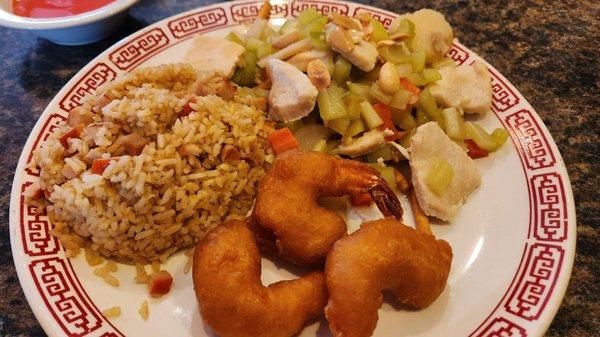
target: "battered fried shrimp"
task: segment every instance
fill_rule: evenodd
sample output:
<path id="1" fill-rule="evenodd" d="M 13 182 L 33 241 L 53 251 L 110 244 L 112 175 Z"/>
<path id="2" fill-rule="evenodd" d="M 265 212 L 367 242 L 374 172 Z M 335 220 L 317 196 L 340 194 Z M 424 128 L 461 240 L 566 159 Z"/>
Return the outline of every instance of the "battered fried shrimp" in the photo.
<path id="1" fill-rule="evenodd" d="M 382 304 L 382 291 L 388 291 L 404 305 L 418 309 L 426 307 L 434 301 L 444 289 L 450 269 L 452 257 L 451 247 L 446 241 L 436 240 L 434 236 L 416 230 L 406 226 L 394 219 L 389 218 L 381 220 L 366 222 L 354 233 L 337 241 L 328 255 L 325 268 L 326 281 L 330 299 L 324 311 L 334 337 L 367 337 L 372 335 L 378 321 L 378 310 Z"/>
<path id="2" fill-rule="evenodd" d="M 290 281 L 281 281 L 266 287 L 261 284 L 260 256 L 251 232 L 245 223 L 240 221 L 230 221 L 212 230 L 196 247 L 193 262 L 193 282 L 202 317 L 207 324 L 221 337 L 284 337 L 293 335 L 301 330 L 305 322 L 321 314 L 327 298 L 323 274 L 319 272 L 314 272 L 298 279 Z"/>
<path id="3" fill-rule="evenodd" d="M 355 161 L 343 159 L 318 152 L 306 152 L 299 150 L 289 150 L 278 156 L 270 169 L 259 184 L 253 216 L 260 226 L 273 233 L 278 253 L 283 257 L 299 265 L 313 264 L 324 259 L 334 242 L 346 233 L 346 224 L 339 215 L 318 205 L 317 200 L 322 197 L 337 197 L 345 195 L 353 196 L 369 192 L 384 216 L 393 216 L 402 219 L 402 208 L 396 195 L 379 175 L 376 170 L 365 164 Z"/>

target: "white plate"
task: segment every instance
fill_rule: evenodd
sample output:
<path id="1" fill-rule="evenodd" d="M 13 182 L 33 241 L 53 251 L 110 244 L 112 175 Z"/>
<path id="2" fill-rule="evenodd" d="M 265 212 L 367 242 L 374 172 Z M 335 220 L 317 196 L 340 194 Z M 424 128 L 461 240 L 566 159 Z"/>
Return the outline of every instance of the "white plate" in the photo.
<path id="1" fill-rule="evenodd" d="M 430 307 L 420 311 L 398 311 L 384 303 L 374 336 L 541 336 L 550 324 L 565 293 L 573 262 L 576 234 L 575 208 L 567 172 L 554 142 L 540 118 L 524 98 L 497 70 L 488 65 L 493 81 L 493 111 L 479 121 L 487 129 L 503 126 L 510 132 L 511 141 L 496 153 L 476 161 L 483 175 L 482 184 L 452 223 L 435 225 L 433 229 L 437 236 L 450 242 L 455 253 L 447 288 Z M 25 146 L 15 173 L 10 208 L 10 228 L 13 256 L 21 284 L 31 307 L 48 336 L 214 336 L 202 323 L 193 292 L 191 276 L 182 274 L 185 257 L 180 254 L 170 259 L 165 267 L 175 276 L 175 283 L 170 295 L 158 300 L 150 300 L 150 321 L 143 321 L 136 311 L 147 297 L 146 288 L 133 282 L 134 268 L 120 264 L 117 276 L 122 281 L 119 288 L 110 287 L 93 274 L 82 256 L 68 260 L 59 242 L 48 233 L 50 223 L 45 215 L 36 215 L 34 208 L 24 204 L 23 190 L 37 179 L 37 171 L 25 167 L 30 160 L 32 152 L 59 122 L 63 121 L 71 109 L 77 106 L 100 85 L 132 69 L 180 60 L 194 34 L 224 35 L 233 27 L 253 19 L 257 14 L 261 1 L 225 3 L 196 9 L 156 23 L 114 45 L 81 70 L 54 98 L 36 124 Z M 310 6 L 324 13 L 337 12 L 350 15 L 368 11 L 387 26 L 397 14 L 362 5 L 340 1 L 303 0 L 287 3 L 282 1 L 272 9 L 276 24 Z M 293 278 L 293 274 L 263 258 L 263 280 L 268 283 L 283 278 Z M 471 63 L 479 57 L 456 41 L 449 55 L 458 63 Z M 325 321 L 306 327 L 301 336 L 330 336 Z M 355 227 L 358 219 L 379 216 L 376 210 L 349 211 Z M 113 305 L 122 306 L 122 316 L 112 319 L 103 318 L 101 311 Z M 412 215 L 404 199 L 406 223 L 412 224 Z"/>

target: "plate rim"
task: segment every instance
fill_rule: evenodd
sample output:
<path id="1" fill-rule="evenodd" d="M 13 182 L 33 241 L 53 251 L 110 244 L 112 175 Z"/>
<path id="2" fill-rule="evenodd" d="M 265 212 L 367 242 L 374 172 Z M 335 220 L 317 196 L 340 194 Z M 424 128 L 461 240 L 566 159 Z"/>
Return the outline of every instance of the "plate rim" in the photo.
<path id="1" fill-rule="evenodd" d="M 77 84 L 85 78 L 86 74 L 99 64 L 108 61 L 109 55 L 147 33 L 195 13 L 212 10 L 217 8 L 222 9 L 226 19 L 233 22 L 203 31 L 202 34 L 240 24 L 234 21 L 232 13 L 226 13 L 225 9 L 232 11 L 232 7 L 239 5 L 255 5 L 262 1 L 238 0 L 236 1 L 200 6 L 190 10 L 170 16 L 141 29 L 116 42 L 86 64 L 58 91 L 46 107 L 31 130 L 21 152 L 14 174 L 9 210 L 9 228 L 12 254 L 20 285 L 36 318 L 48 336 L 64 336 L 64 332 L 58 325 L 38 292 L 30 291 L 35 285 L 24 264 L 26 256 L 23 251 L 18 251 L 22 246 L 18 232 L 19 230 L 21 189 L 25 180 L 22 173 L 29 158 L 29 153 L 42 132 L 43 124 L 49 122 L 52 112 Z M 516 104 L 530 109 L 530 116 L 545 139 L 548 149 L 554 157 L 553 169 L 558 172 L 564 199 L 567 225 L 566 236 L 561 263 L 562 271 L 555 281 L 552 291 L 546 299 L 546 303 L 538 319 L 533 320 L 534 324 L 522 330 L 514 330 L 536 336 L 542 336 L 546 331 L 553 320 L 566 293 L 572 271 L 576 249 L 577 227 L 575 203 L 569 176 L 561 154 L 551 134 L 541 118 L 523 95 L 502 74 L 486 61 L 461 43 L 457 41 L 458 46 L 466 49 L 468 56 L 463 62 L 475 58 L 483 61 L 488 67 L 521 102 Z M 293 11 L 294 4 L 323 5 L 354 7 L 355 13 L 360 8 L 392 17 L 400 15 L 384 9 L 354 2 L 337 0 L 285 0 L 286 14 Z M 522 260 L 515 272 L 514 278 L 500 301 L 478 328 L 474 329 L 470 336 L 481 335 L 482 326 L 488 322 L 511 290 L 514 282 L 521 270 Z M 167 43 L 166 47 L 148 55 L 150 57 L 178 43 L 187 40 L 198 33 L 190 33 L 174 43 Z M 528 190 L 531 198 L 529 179 L 522 155 L 519 152 L 519 158 L 524 169 L 523 176 L 527 180 Z M 513 132 L 509 130 L 517 153 L 521 144 L 516 142 Z M 130 66 L 133 70 L 146 59 L 142 59 Z M 506 127 L 498 113 L 494 110 L 493 115 Z M 523 256 L 528 251 L 528 240 L 526 236 Z M 102 316 L 98 309 L 93 304 L 97 314 Z M 531 231 L 531 213 L 528 225 Z M 109 319 L 102 319 L 112 326 Z M 130 71 L 125 69 L 118 74 Z M 286 18 L 294 14 L 290 13 Z"/>

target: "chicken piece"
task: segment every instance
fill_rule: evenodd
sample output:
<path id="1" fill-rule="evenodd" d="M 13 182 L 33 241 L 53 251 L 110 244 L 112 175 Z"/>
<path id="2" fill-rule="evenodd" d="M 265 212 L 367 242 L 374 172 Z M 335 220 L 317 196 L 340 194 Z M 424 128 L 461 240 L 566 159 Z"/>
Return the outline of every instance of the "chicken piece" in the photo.
<path id="1" fill-rule="evenodd" d="M 324 64 L 332 63 L 333 58 L 334 54 L 330 51 L 320 50 L 311 50 L 309 51 L 301 52 L 288 59 L 287 62 L 293 65 L 301 71 L 306 72 L 307 71 L 308 63 L 316 59 L 320 59 Z"/>
<path id="2" fill-rule="evenodd" d="M 351 63 L 363 71 L 368 72 L 374 69 L 378 55 L 378 51 L 374 45 L 365 41 L 361 41 L 355 44 L 350 35 L 346 33 L 347 37 L 343 37 L 345 34 L 339 34 L 340 28 L 331 23 L 326 25 L 325 31 L 326 35 L 326 40 L 330 45 L 332 49 L 340 54 Z M 346 45 L 336 40 L 343 39 L 349 39 L 347 48 L 338 47 Z"/>
<path id="3" fill-rule="evenodd" d="M 436 122 L 429 122 L 419 127 L 411 139 L 410 151 L 411 155 L 409 161 L 412 173 L 412 180 L 418 201 L 424 213 L 430 216 L 434 216 L 443 220 L 450 220 L 465 200 L 482 181 L 476 165 L 460 146 L 453 142 L 442 130 Z M 449 163 L 454 172 L 454 176 L 444 192 L 439 196 L 427 185 L 426 178 L 430 170 L 439 159 L 444 159 Z"/>
<path id="4" fill-rule="evenodd" d="M 463 64 L 457 67 L 450 66 L 441 68 L 440 73 L 443 78 L 430 86 L 431 93 L 439 104 L 445 107 L 456 107 L 461 109 L 466 113 L 485 113 L 491 109 L 492 101 L 492 92 L 491 77 L 487 68 L 481 61 L 477 61 L 472 65 Z"/>
<path id="5" fill-rule="evenodd" d="M 360 137 L 355 140 L 349 145 L 342 145 L 337 148 L 336 153 L 339 154 L 347 155 L 351 157 L 357 157 L 368 153 L 380 147 L 386 143 L 384 131 L 375 129 L 369 131 L 365 133 Z"/>
<path id="6" fill-rule="evenodd" d="M 451 49 L 454 38 L 452 28 L 441 13 L 430 9 L 422 9 L 411 14 L 400 15 L 392 24 L 390 30 L 393 32 L 402 19 L 409 19 L 415 26 L 415 35 L 411 42 L 411 47 L 415 50 L 425 50 L 427 54 L 426 62 L 434 62 L 442 58 Z"/>
<path id="7" fill-rule="evenodd" d="M 124 152 L 130 155 L 139 155 L 147 144 L 149 144 L 149 140 L 145 138 L 139 134 L 134 132 L 134 133 L 119 136 L 111 146 L 109 149 L 112 150 L 112 155 L 120 155 Z"/>
<path id="8" fill-rule="evenodd" d="M 269 113 L 274 120 L 287 122 L 297 120 L 309 114 L 315 106 L 316 99 L 318 92 L 314 85 L 310 82 L 307 76 L 295 67 L 287 63 L 277 59 L 269 59 L 267 65 L 267 69 L 272 82 L 272 87 L 269 94 Z"/>
<path id="9" fill-rule="evenodd" d="M 220 75 L 228 79 L 233 75 L 237 64 L 245 51 L 244 47 L 236 43 L 223 38 L 204 35 L 198 35 L 193 40 L 192 45 L 184 58 L 184 62 L 190 62 L 199 72 L 199 78 L 209 78 L 215 75 Z"/>

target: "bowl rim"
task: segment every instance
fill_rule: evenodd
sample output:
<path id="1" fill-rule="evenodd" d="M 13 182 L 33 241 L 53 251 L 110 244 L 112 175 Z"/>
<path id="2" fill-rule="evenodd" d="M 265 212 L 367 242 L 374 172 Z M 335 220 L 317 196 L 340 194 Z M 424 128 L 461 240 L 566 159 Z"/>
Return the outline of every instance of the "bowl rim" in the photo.
<path id="1" fill-rule="evenodd" d="M 116 0 L 111 3 L 97 9 L 79 14 L 70 16 L 51 18 L 31 18 L 16 15 L 0 6 L 0 25 L 12 28 L 32 30 L 38 30 L 59 29 L 79 26 L 99 21 L 106 18 L 117 14 L 129 8 L 140 0 Z"/>

